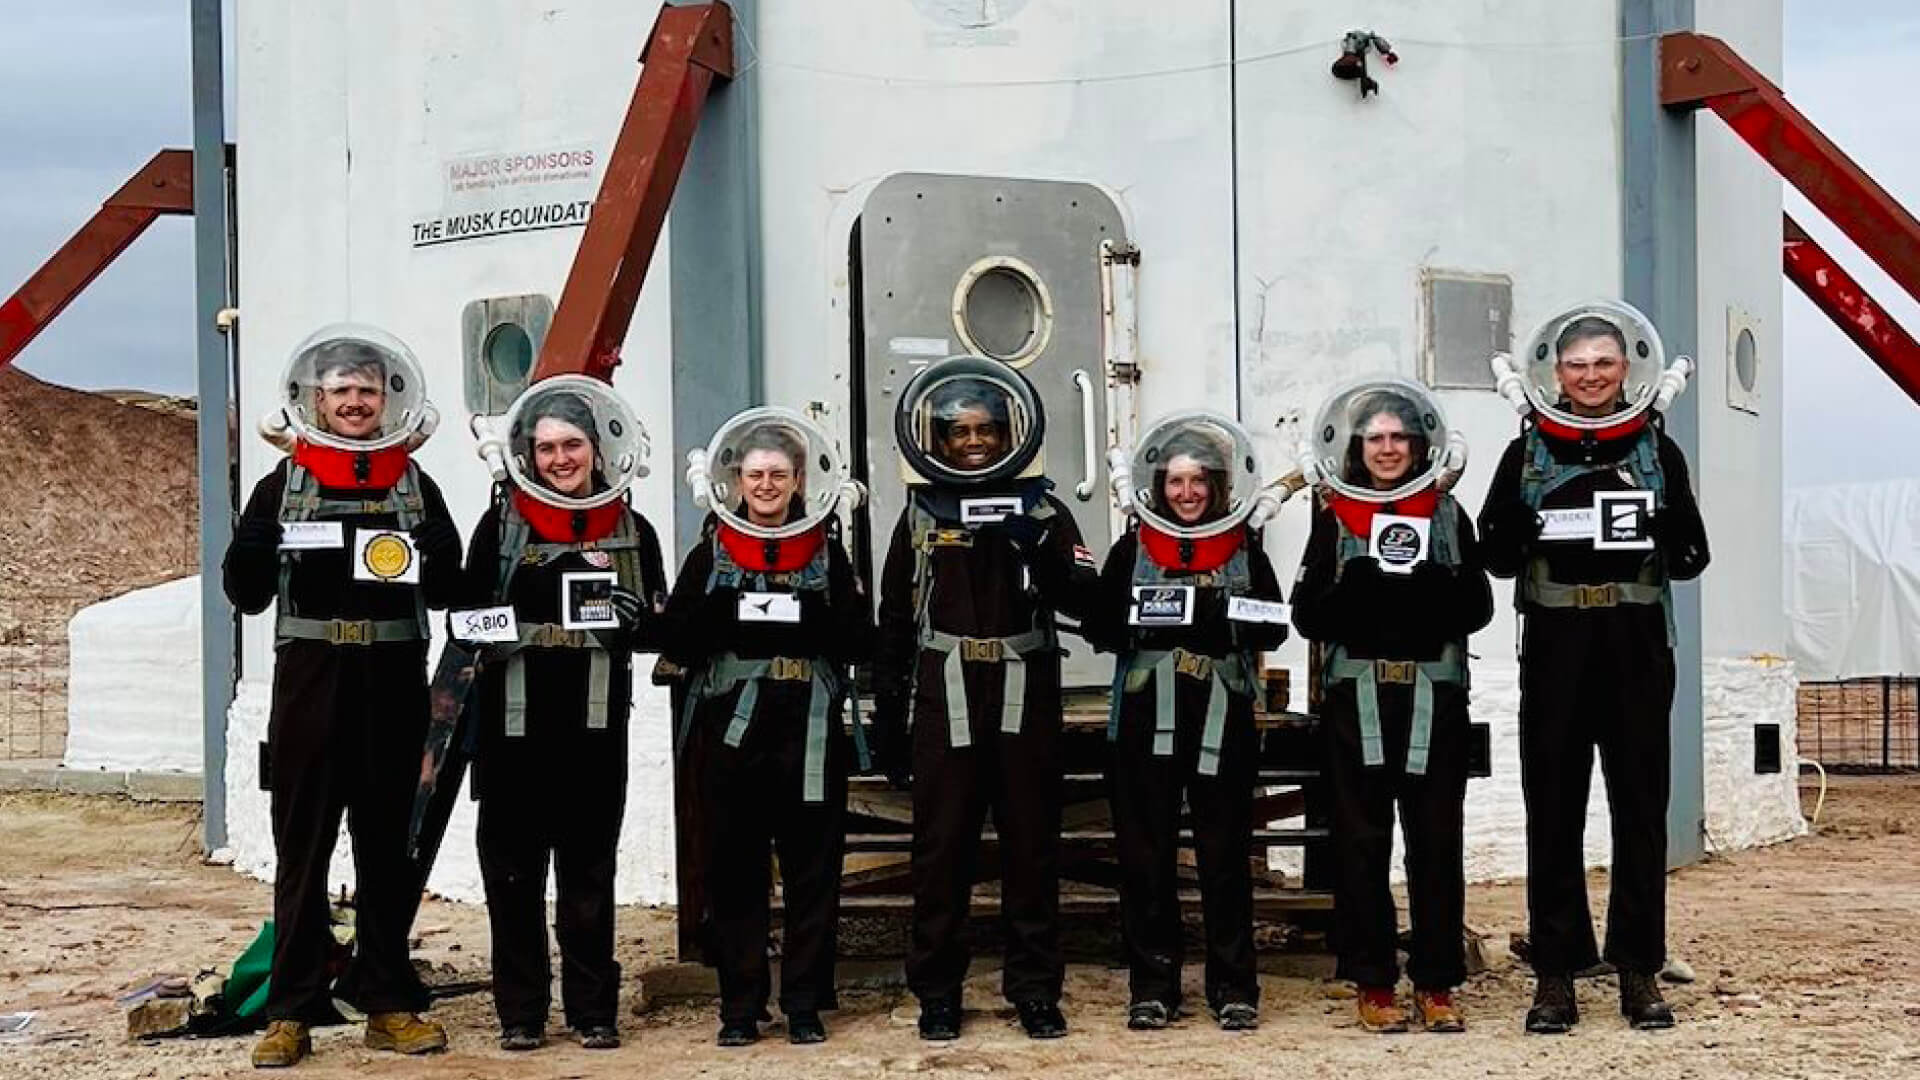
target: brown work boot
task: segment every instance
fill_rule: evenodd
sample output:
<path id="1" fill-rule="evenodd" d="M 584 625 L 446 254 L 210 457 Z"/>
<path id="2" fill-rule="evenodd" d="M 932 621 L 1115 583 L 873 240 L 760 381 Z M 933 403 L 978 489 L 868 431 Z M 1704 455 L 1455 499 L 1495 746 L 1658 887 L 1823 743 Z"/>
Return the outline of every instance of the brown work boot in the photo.
<path id="1" fill-rule="evenodd" d="M 448 1044 L 444 1029 L 436 1023 L 409 1012 L 370 1013 L 366 1023 L 364 1043 L 369 1049 L 393 1051 L 409 1055 L 414 1055 L 444 1050 Z"/>
<path id="2" fill-rule="evenodd" d="M 1425 1031 L 1431 1033 L 1458 1033 L 1465 1031 L 1464 1018 L 1454 1003 L 1450 990 L 1425 990 L 1416 988 L 1413 999 L 1415 1018 Z"/>
<path id="3" fill-rule="evenodd" d="M 308 1024 L 291 1020 L 276 1020 L 270 1022 L 265 1032 L 252 1050 L 251 1061 L 255 1068 L 291 1067 L 313 1051 Z"/>
<path id="4" fill-rule="evenodd" d="M 1407 1014 L 1397 1003 L 1395 991 L 1389 987 L 1363 987 L 1358 992 L 1357 1007 L 1360 1026 L 1365 1030 L 1375 1033 L 1401 1033 L 1407 1031 Z"/>

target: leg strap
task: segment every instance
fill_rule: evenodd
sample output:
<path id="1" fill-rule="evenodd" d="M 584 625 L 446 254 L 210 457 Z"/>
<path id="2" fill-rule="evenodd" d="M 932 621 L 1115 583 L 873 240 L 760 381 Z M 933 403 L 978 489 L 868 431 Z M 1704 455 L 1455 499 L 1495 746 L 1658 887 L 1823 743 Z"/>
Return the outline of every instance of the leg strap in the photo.
<path id="1" fill-rule="evenodd" d="M 508 737 L 523 737 L 526 733 L 527 689 L 524 657 L 517 653 L 508 658 L 505 674 L 504 734 Z"/>

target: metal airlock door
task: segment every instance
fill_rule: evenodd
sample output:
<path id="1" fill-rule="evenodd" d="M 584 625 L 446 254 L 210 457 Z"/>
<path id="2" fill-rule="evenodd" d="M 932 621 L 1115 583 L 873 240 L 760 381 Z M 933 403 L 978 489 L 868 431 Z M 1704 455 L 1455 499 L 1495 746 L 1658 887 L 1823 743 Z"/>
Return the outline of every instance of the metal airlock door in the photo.
<path id="1" fill-rule="evenodd" d="M 1111 502 L 1103 468 L 1109 429 L 1103 279 L 1103 244 L 1127 246 L 1123 215 L 1104 190 L 1084 183 L 928 174 L 898 174 L 878 183 L 863 206 L 859 227 L 858 273 L 861 284 L 859 371 L 871 499 L 871 559 L 876 573 L 884 563 L 890 531 L 905 504 L 892 419 L 900 389 L 922 366 L 949 355 L 975 352 L 1020 368 L 1040 395 L 1046 415 L 1045 467 L 1096 559 L 1103 559 L 1112 538 Z M 1068 635 L 1067 686 L 1108 686 L 1112 661 L 1099 661 L 1077 636 Z"/>

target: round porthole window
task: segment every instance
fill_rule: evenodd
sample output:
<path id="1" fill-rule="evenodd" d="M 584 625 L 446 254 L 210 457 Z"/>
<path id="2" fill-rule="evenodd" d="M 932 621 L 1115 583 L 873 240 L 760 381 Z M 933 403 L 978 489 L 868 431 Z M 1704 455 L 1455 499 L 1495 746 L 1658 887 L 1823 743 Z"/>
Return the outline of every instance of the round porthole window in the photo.
<path id="1" fill-rule="evenodd" d="M 534 363 L 533 345 L 529 336 L 522 327 L 514 323 L 501 323 L 488 333 L 483 346 L 484 358 L 493 381 L 508 387 L 518 387 L 524 385 Z"/>
<path id="2" fill-rule="evenodd" d="M 1743 391 L 1750 393 L 1755 390 L 1757 378 L 1757 359 L 1755 338 L 1750 328 L 1742 327 L 1736 339 L 1734 354 L 1734 371 L 1736 380 Z"/>
<path id="3" fill-rule="evenodd" d="M 1012 256 L 992 256 L 976 262 L 961 278 L 955 290 L 952 316 L 956 332 L 969 351 L 1019 367 L 1031 362 L 1046 348 L 1054 317 L 1047 287 L 1030 265 Z"/>

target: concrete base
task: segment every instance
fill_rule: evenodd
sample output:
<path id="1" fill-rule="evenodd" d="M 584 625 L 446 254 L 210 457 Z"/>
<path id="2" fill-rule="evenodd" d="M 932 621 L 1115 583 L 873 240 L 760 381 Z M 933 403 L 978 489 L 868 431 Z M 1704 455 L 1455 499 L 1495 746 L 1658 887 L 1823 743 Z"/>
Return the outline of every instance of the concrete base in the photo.
<path id="1" fill-rule="evenodd" d="M 57 759 L 26 759 L 0 762 L 0 792 L 38 791 L 80 795 L 125 797 L 142 802 L 201 802 L 203 797 L 203 783 L 200 773 L 142 772 L 68 769 Z"/>

